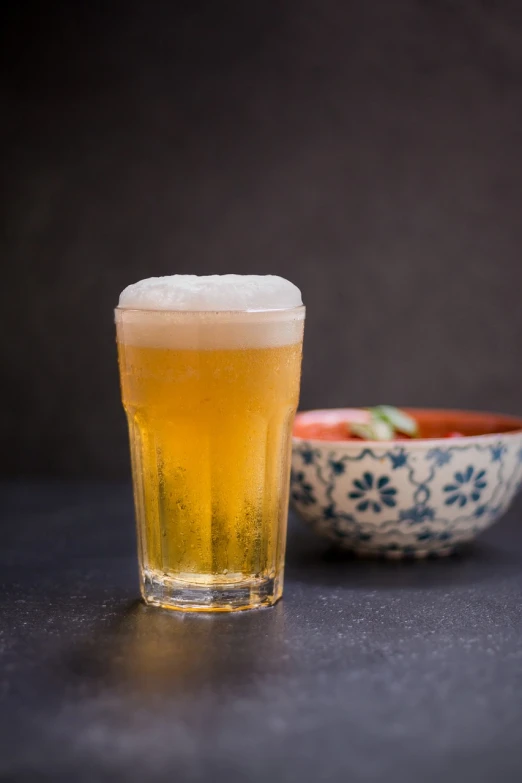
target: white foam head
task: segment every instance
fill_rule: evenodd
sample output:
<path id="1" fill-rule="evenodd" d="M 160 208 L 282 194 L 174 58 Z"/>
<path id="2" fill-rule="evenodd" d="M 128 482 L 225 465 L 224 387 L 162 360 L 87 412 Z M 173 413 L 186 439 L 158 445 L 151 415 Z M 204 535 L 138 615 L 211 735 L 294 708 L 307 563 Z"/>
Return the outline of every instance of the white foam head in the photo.
<path id="1" fill-rule="evenodd" d="M 129 286 L 121 293 L 116 316 L 119 343 L 161 348 L 192 349 L 267 347 L 294 344 L 302 339 L 304 314 L 300 290 L 288 280 L 277 276 L 233 275 L 214 276 L 175 275 L 164 277 L 146 279 Z"/>
<path id="2" fill-rule="evenodd" d="M 190 275 L 176 275 L 144 279 L 125 288 L 120 295 L 119 308 L 179 311 L 235 311 L 288 309 L 302 305 L 301 291 L 292 283 L 280 276 L 238 275 L 229 274 L 204 276 Z"/>

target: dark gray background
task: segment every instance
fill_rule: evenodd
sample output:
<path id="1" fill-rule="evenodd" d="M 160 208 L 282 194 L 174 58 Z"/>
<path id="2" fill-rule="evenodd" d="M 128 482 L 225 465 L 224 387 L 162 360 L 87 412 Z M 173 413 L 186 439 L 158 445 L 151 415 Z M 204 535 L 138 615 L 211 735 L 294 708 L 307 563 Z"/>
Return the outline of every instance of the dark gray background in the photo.
<path id="1" fill-rule="evenodd" d="M 3 108 L 0 133 L 4 170 L 1 247 L 5 279 L 0 289 L 2 382 L 1 469 L 7 474 L 127 476 L 127 440 L 119 399 L 112 314 L 121 287 L 154 274 L 232 272 L 282 274 L 301 286 L 308 309 L 301 407 L 388 403 L 486 408 L 522 413 L 522 307 L 522 6 L 519 2 L 388 0 L 288 0 L 284 2 L 128 2 L 122 3 L 8 3 L 2 14 Z"/>

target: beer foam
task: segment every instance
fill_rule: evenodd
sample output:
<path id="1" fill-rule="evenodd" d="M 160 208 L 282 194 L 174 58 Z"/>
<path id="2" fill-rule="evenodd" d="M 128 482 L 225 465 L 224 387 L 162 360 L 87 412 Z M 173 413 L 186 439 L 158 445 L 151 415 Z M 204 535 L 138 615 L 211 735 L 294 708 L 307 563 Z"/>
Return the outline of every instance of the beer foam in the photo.
<path id="1" fill-rule="evenodd" d="M 302 341 L 304 317 L 300 290 L 287 280 L 274 276 L 248 276 L 232 275 L 199 277 L 194 275 L 175 275 L 168 277 L 147 279 L 128 287 L 122 292 L 116 314 L 118 341 L 123 344 L 146 347 L 197 350 L 259 348 L 292 345 Z"/>
<path id="2" fill-rule="evenodd" d="M 176 275 L 144 279 L 125 288 L 120 295 L 119 308 L 146 310 L 188 311 L 262 311 L 294 308 L 302 305 L 301 292 L 293 283 L 279 276 L 240 275 L 229 274 L 208 276 L 186 275 Z"/>

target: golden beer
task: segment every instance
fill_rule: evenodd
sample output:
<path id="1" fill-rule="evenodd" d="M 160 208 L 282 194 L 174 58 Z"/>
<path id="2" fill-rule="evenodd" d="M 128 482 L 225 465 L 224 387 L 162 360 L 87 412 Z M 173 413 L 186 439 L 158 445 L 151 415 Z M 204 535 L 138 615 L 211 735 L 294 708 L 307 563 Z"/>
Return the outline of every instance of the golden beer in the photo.
<path id="1" fill-rule="evenodd" d="M 258 313 L 142 311 L 122 308 L 116 311 L 119 362 L 123 403 L 128 418 L 138 534 L 142 594 L 148 603 L 186 610 L 230 610 L 273 604 L 282 594 L 290 464 L 291 428 L 298 403 L 304 308 L 298 307 L 287 311 Z"/>

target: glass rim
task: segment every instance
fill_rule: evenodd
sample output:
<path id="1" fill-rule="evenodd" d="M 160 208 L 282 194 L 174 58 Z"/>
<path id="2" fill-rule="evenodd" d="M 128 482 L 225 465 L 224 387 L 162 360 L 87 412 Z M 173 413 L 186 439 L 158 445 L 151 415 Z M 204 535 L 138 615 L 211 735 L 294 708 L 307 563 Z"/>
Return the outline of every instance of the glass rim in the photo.
<path id="1" fill-rule="evenodd" d="M 301 305 L 287 308 L 267 308 L 255 309 L 205 310 L 167 309 L 142 308 L 118 306 L 114 307 L 114 313 L 140 313 L 160 315 L 210 315 L 217 316 L 222 315 L 269 314 L 296 313 L 306 311 L 306 306 L 302 303 Z"/>

